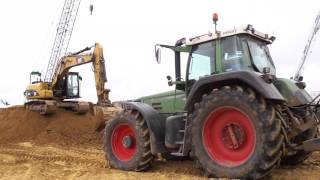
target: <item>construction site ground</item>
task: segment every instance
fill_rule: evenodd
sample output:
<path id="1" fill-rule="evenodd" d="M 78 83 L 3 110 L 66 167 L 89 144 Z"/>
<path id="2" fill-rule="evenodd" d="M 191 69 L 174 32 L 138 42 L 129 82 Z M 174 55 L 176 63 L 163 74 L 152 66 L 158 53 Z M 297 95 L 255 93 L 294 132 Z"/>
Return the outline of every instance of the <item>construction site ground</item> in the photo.
<path id="1" fill-rule="evenodd" d="M 35 112 L 26 111 L 23 107 L 11 107 L 13 108 L 0 109 L 0 179 L 104 179 L 205 179 L 200 170 L 196 169 L 193 162 L 189 160 L 181 161 L 155 161 L 150 169 L 146 172 L 128 172 L 110 168 L 104 157 L 101 140 L 102 132 L 95 132 L 96 126 L 100 119 L 89 113 L 85 115 L 78 115 L 62 110 L 51 116 L 42 116 Z M 309 179 L 320 179 L 320 153 L 315 152 L 309 159 L 299 166 L 291 167 L 280 167 L 273 172 L 269 179 Z"/>

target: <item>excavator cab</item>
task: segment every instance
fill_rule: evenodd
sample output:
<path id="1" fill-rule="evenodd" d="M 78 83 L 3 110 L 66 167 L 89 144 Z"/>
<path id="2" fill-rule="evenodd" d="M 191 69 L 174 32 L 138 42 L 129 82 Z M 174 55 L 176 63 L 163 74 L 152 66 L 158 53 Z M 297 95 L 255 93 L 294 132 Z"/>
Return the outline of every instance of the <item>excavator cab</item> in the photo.
<path id="1" fill-rule="evenodd" d="M 69 72 L 69 73 L 65 75 L 58 85 L 56 90 L 54 90 L 54 95 L 63 99 L 69 99 L 80 98 L 80 83 L 82 79 L 78 72 Z"/>
<path id="2" fill-rule="evenodd" d="M 66 97 L 69 98 L 80 98 L 80 86 L 81 76 L 76 72 L 70 72 L 69 74 L 68 72 L 66 83 Z"/>
<path id="3" fill-rule="evenodd" d="M 30 84 L 35 84 L 41 82 L 41 73 L 37 71 L 32 71 L 30 74 Z"/>

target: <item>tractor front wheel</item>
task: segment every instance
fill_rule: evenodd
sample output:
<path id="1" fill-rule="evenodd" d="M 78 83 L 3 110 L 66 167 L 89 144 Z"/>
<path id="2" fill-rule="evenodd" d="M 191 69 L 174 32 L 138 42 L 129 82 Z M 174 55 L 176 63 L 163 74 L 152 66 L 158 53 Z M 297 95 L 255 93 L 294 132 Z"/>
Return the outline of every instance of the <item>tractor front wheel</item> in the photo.
<path id="1" fill-rule="evenodd" d="M 276 166 L 280 160 L 282 153 L 281 148 L 283 144 L 283 137 L 281 134 L 281 123 L 275 116 L 275 109 L 261 97 L 259 97 L 249 88 L 245 89 L 239 86 L 226 86 L 222 88 L 213 90 L 209 95 L 204 95 L 201 102 L 196 104 L 192 122 L 192 154 L 198 164 L 209 176 L 229 178 L 242 178 L 255 179 L 260 178 L 268 174 L 272 168 Z"/>
<path id="2" fill-rule="evenodd" d="M 150 166 L 153 159 L 153 155 L 151 154 L 150 143 L 150 137 L 148 128 L 146 123 L 143 117 L 139 112 L 134 110 L 128 111 L 123 111 L 117 115 L 110 121 L 108 121 L 105 128 L 104 137 L 104 146 L 105 156 L 110 165 L 111 166 L 118 169 L 130 171 L 141 171 L 145 170 Z"/>

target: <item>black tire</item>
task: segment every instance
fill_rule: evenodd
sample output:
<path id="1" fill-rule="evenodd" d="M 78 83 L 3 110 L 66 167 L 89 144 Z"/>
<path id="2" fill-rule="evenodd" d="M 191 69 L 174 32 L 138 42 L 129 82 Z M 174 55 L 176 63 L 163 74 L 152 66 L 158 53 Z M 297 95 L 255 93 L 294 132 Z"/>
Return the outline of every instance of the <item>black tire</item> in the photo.
<path id="1" fill-rule="evenodd" d="M 245 90 L 240 86 L 225 86 L 220 89 L 215 89 L 208 95 L 204 95 L 200 103 L 196 103 L 192 122 L 192 151 L 191 153 L 194 157 L 197 166 L 204 170 L 205 174 L 210 177 L 227 178 L 259 179 L 269 174 L 274 167 L 279 164 L 282 155 L 283 137 L 281 133 L 281 124 L 280 120 L 276 118 L 273 106 L 265 101 L 262 97 L 258 96 L 249 88 Z M 255 135 L 255 140 L 249 142 L 254 142 L 254 146 L 251 146 L 250 155 L 246 156 L 244 160 L 236 165 L 225 163 L 221 161 L 215 160 L 208 150 L 210 147 L 206 145 L 206 120 L 214 114 L 223 108 L 232 109 L 236 112 L 241 112 L 250 123 Z M 246 142 L 246 137 L 250 139 L 247 134 L 241 136 L 245 138 L 242 142 Z M 217 141 L 211 141 L 215 144 L 212 149 L 217 148 Z M 240 144 L 238 148 L 246 146 Z M 221 143 L 226 139 L 220 139 Z M 226 131 L 221 130 L 221 134 Z M 232 132 L 240 132 L 238 131 L 232 130 Z M 209 131 L 210 133 L 214 133 L 213 131 Z"/>
<path id="2" fill-rule="evenodd" d="M 153 155 L 151 154 L 150 139 L 149 131 L 146 123 L 143 117 L 139 112 L 134 110 L 128 111 L 123 111 L 117 114 L 112 120 L 107 122 L 105 129 L 104 136 L 103 141 L 104 139 L 104 145 L 105 157 L 108 162 L 110 166 L 118 169 L 129 171 L 142 171 L 148 169 L 151 165 L 153 159 Z M 119 152 L 112 147 L 117 145 L 115 140 L 117 136 L 112 135 L 120 126 L 126 126 L 130 128 L 134 132 L 133 139 L 135 152 L 130 155 L 130 159 L 125 159 L 119 156 Z M 119 149 L 126 147 L 123 144 L 123 147 L 116 147 Z M 133 148 L 132 146 L 128 148 Z M 120 134 L 119 132 L 116 133 Z"/>
<path id="3" fill-rule="evenodd" d="M 297 165 L 302 163 L 313 153 L 311 152 L 307 152 L 303 150 L 299 150 L 294 152 L 289 152 L 289 155 L 284 156 L 281 160 L 281 164 L 284 165 Z M 313 128 L 309 130 L 308 130 L 294 138 L 293 141 L 293 143 L 301 143 L 304 141 L 317 137 L 317 128 Z"/>

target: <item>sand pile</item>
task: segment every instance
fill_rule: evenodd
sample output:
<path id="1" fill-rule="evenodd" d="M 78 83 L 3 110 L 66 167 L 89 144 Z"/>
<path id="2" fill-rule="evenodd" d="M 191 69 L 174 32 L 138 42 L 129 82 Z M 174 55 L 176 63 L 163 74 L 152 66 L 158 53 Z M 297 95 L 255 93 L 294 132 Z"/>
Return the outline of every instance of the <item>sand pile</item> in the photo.
<path id="1" fill-rule="evenodd" d="M 101 144 L 100 138 L 102 134 L 95 131 L 98 118 L 90 113 L 83 115 L 78 115 L 71 112 L 60 109 L 54 114 L 50 116 L 43 116 L 35 112 L 25 110 L 24 107 L 14 107 L 10 108 L 0 109 L 0 143 L 18 142 L 27 141 L 32 141 L 36 143 L 46 144 L 47 143 L 55 143 L 61 145 L 73 145 L 80 144 L 84 145 L 97 144 Z"/>

